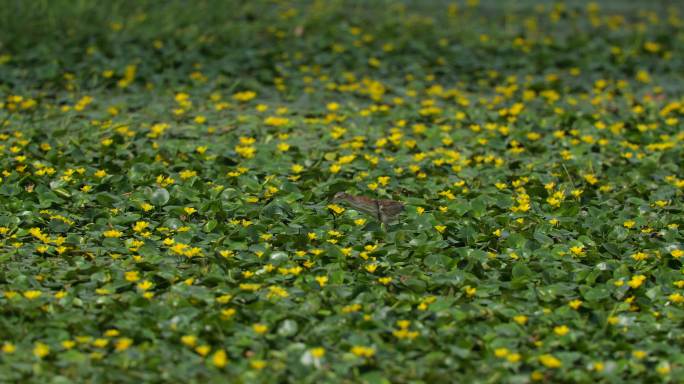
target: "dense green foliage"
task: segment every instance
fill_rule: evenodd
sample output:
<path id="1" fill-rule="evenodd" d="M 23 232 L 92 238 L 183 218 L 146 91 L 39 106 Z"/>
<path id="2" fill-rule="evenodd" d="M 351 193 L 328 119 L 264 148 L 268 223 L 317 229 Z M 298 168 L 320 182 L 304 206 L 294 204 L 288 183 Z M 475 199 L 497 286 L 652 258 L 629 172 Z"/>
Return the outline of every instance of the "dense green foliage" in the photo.
<path id="1" fill-rule="evenodd" d="M 54 383 L 79 382 L 364 382 L 373 383 L 514 382 L 679 382 L 684 375 L 684 274 L 683 213 L 684 27 L 681 10 L 665 1 L 568 2 L 430 1 L 170 1 L 0 0 L 0 381 Z M 401 201 L 407 206 L 397 222 L 383 224 L 331 198 L 338 192 Z"/>

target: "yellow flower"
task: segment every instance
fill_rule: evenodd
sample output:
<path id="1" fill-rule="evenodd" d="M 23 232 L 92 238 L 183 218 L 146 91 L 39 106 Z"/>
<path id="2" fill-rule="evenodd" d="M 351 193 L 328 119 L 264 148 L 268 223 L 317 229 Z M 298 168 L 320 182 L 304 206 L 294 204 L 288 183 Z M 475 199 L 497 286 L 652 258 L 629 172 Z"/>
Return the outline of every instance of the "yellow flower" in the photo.
<path id="1" fill-rule="evenodd" d="M 339 173 L 341 169 L 341 166 L 337 164 L 332 164 L 329 169 L 330 172 L 334 174 Z"/>
<path id="2" fill-rule="evenodd" d="M 123 351 L 127 349 L 133 344 L 133 340 L 129 338 L 123 337 L 124 338 L 119 338 L 115 344 L 115 350 L 118 351 Z"/>
<path id="3" fill-rule="evenodd" d="M 598 183 L 598 178 L 593 174 L 586 174 L 585 176 L 584 174 L 584 178 L 589 184 L 593 185 L 597 183 Z"/>
<path id="4" fill-rule="evenodd" d="M 148 280 L 141 281 L 143 282 L 138 283 L 137 287 L 141 290 L 145 291 L 148 290 L 153 287 L 153 283 Z"/>
<path id="5" fill-rule="evenodd" d="M 222 250 L 218 252 L 223 258 L 229 258 L 233 256 L 234 256 L 234 251 L 230 250 Z"/>
<path id="6" fill-rule="evenodd" d="M 680 303 L 684 302 L 684 295 L 682 295 L 679 293 L 674 293 L 670 295 L 669 294 L 668 299 L 671 301 L 675 303 Z"/>
<path id="7" fill-rule="evenodd" d="M 528 319 L 528 317 L 524 315 L 516 315 L 518 316 L 514 316 L 513 319 L 516 323 L 520 325 L 524 325 L 527 323 Z"/>
<path id="8" fill-rule="evenodd" d="M 197 172 L 192 170 L 184 170 L 180 172 L 179 175 L 182 180 L 184 180 L 197 176 Z"/>
<path id="9" fill-rule="evenodd" d="M 255 92 L 251 91 L 244 91 L 242 92 L 238 92 L 232 95 L 232 98 L 237 101 L 244 102 L 254 99 L 257 95 Z"/>
<path id="10" fill-rule="evenodd" d="M 509 354 L 509 350 L 506 348 L 498 348 L 496 349 L 495 349 L 494 353 L 496 357 L 502 358 L 508 355 Z"/>
<path id="11" fill-rule="evenodd" d="M 365 357 L 369 358 L 373 356 L 375 353 L 375 349 L 371 347 L 366 347 L 357 345 L 352 347 L 351 352 L 355 355 L 361 357 Z"/>
<path id="12" fill-rule="evenodd" d="M 563 325 L 559 326 L 554 327 L 554 333 L 559 336 L 563 336 L 567 334 L 569 332 L 569 328 L 567 326 Z"/>
<path id="13" fill-rule="evenodd" d="M 290 145 L 289 144 L 285 142 L 282 142 L 277 145 L 277 147 L 278 151 L 283 152 L 285 152 L 289 150 L 290 149 Z"/>
<path id="14" fill-rule="evenodd" d="M 285 298 L 289 296 L 289 294 L 286 289 L 276 286 L 273 286 L 269 287 L 269 292 L 267 295 L 268 298 Z M 302 267 L 297 267 L 300 268 Z M 287 271 L 290 272 L 292 271 Z"/>
<path id="15" fill-rule="evenodd" d="M 185 345 L 189 347 L 193 347 L 195 346 L 197 341 L 197 337 L 193 335 L 185 335 L 181 337 L 181 342 Z"/>
<path id="16" fill-rule="evenodd" d="M 108 230 L 103 232 L 104 237 L 109 238 L 120 238 L 123 234 L 123 233 L 117 230 Z"/>
<path id="17" fill-rule="evenodd" d="M 317 359 L 318 359 L 322 358 L 325 354 L 325 349 L 321 347 L 318 347 L 310 349 L 310 352 L 311 356 Z"/>
<path id="18" fill-rule="evenodd" d="M 76 344 L 76 342 L 72 340 L 65 340 L 61 342 L 61 345 L 67 350 L 69 350 L 73 348 Z"/>
<path id="19" fill-rule="evenodd" d="M 213 365 L 219 368 L 222 368 L 226 366 L 228 362 L 227 354 L 226 354 L 225 350 L 221 349 L 214 353 L 212 357 L 212 361 Z"/>
<path id="20" fill-rule="evenodd" d="M 34 347 L 33 352 L 34 356 L 35 356 L 41 359 L 46 356 L 50 353 L 50 349 L 49 346 L 43 343 L 39 342 L 37 342 Z"/>
<path id="21" fill-rule="evenodd" d="M 195 350 L 198 354 L 202 356 L 206 356 L 211 350 L 211 346 L 206 345 L 202 345 L 197 347 L 196 346 Z"/>
<path id="22" fill-rule="evenodd" d="M 137 271 L 128 271 L 126 272 L 125 273 L 125 279 L 130 282 L 135 282 L 139 280 L 140 279 L 139 272 Z"/>
<path id="23" fill-rule="evenodd" d="M 230 318 L 235 315 L 236 311 L 236 309 L 232 308 L 228 308 L 221 310 L 221 315 L 222 319 L 226 320 Z"/>
<path id="24" fill-rule="evenodd" d="M 142 203 L 140 206 L 140 207 L 143 211 L 147 212 L 153 209 L 154 207 L 154 206 L 148 203 Z"/>
<path id="25" fill-rule="evenodd" d="M 33 290 L 27 290 L 29 291 L 25 291 L 23 294 L 24 297 L 29 300 L 33 300 L 39 298 L 42 294 L 42 292 L 41 291 Z"/>
<path id="26" fill-rule="evenodd" d="M 464 289 L 465 292 L 468 297 L 472 297 L 476 294 L 477 290 L 475 287 L 467 286 L 465 286 Z"/>
<path id="27" fill-rule="evenodd" d="M 244 283 L 246 284 L 240 284 L 239 287 L 242 290 L 247 291 L 251 291 L 253 292 L 258 290 L 261 288 L 261 284 L 251 284 Z"/>
<path id="28" fill-rule="evenodd" d="M 284 126 L 288 124 L 290 121 L 288 118 L 282 117 L 271 116 L 264 119 L 264 124 L 269 126 L 278 127 Z"/>
<path id="29" fill-rule="evenodd" d="M 255 369 L 260 370 L 266 367 L 267 363 L 265 361 L 261 360 L 254 360 L 250 362 L 250 366 Z"/>
<path id="30" fill-rule="evenodd" d="M 631 288 L 636 289 L 640 287 L 646 279 L 646 276 L 642 275 L 635 275 L 629 280 L 628 284 Z"/>
<path id="31" fill-rule="evenodd" d="M 649 73 L 645 70 L 639 70 L 636 75 L 636 80 L 643 83 L 650 83 L 651 81 L 651 77 Z"/>
<path id="32" fill-rule="evenodd" d="M 582 304 L 582 301 L 577 299 L 570 301 L 568 305 L 573 309 L 577 310 Z"/>
<path id="33" fill-rule="evenodd" d="M 145 230 L 149 225 L 149 223 L 144 221 L 137 221 L 133 227 L 133 230 L 136 232 L 141 232 Z"/>
<path id="34" fill-rule="evenodd" d="M 671 255 L 676 259 L 678 259 L 684 256 L 684 250 L 678 249 L 676 249 L 671 251 Z"/>
<path id="35" fill-rule="evenodd" d="M 328 208 L 336 214 L 338 214 L 338 215 L 344 212 L 345 210 L 345 208 L 340 206 L 336 204 L 331 204 L 327 205 L 327 209 Z"/>
<path id="36" fill-rule="evenodd" d="M 548 368 L 558 368 L 562 366 L 562 362 L 552 355 L 548 354 L 544 354 L 539 357 L 539 360 L 542 364 Z"/>
<path id="37" fill-rule="evenodd" d="M 259 323 L 255 323 L 254 325 L 253 323 L 252 329 L 258 334 L 264 334 L 268 331 L 268 327 L 266 325 Z"/>
<path id="38" fill-rule="evenodd" d="M 570 248 L 570 251 L 573 255 L 580 256 L 584 254 L 584 246 L 582 245 L 578 245 L 580 246 L 574 246 Z"/>
<path id="39" fill-rule="evenodd" d="M 94 291 L 99 295 L 107 295 L 111 293 L 111 291 L 105 288 L 98 288 Z"/>
<path id="40" fill-rule="evenodd" d="M 236 153 L 242 157 L 248 159 L 254 157 L 254 156 L 256 152 L 256 148 L 252 146 L 239 146 L 239 145 L 234 148 Z"/>
<path id="41" fill-rule="evenodd" d="M 104 336 L 109 337 L 115 337 L 119 335 L 120 333 L 118 330 L 114 329 L 108 329 L 104 334 Z"/>
<path id="42" fill-rule="evenodd" d="M 327 283 L 328 281 L 328 277 L 326 276 L 318 276 L 314 279 L 319 283 L 320 287 L 324 287 Z"/>
<path id="43" fill-rule="evenodd" d="M 518 353 L 510 353 L 506 358 L 509 362 L 514 363 L 518 362 L 523 357 Z"/>
<path id="44" fill-rule="evenodd" d="M 670 365 L 668 362 L 664 362 L 660 364 L 659 364 L 657 368 L 656 369 L 658 373 L 662 375 L 666 375 L 670 373 L 671 369 Z"/>
<path id="45" fill-rule="evenodd" d="M 216 301 L 221 304 L 227 304 L 233 297 L 233 296 L 229 294 L 225 294 L 216 298 Z"/>
<path id="46" fill-rule="evenodd" d="M 2 347 L 2 352 L 8 354 L 14 353 L 16 350 L 16 346 L 13 344 L 9 342 L 5 342 Z"/>
<path id="47" fill-rule="evenodd" d="M 434 227 L 439 233 L 443 233 L 446 229 L 447 227 L 443 225 L 437 225 Z"/>
<path id="48" fill-rule="evenodd" d="M 342 308 L 342 312 L 345 313 L 351 313 L 359 311 L 362 307 L 360 304 L 356 303 L 355 304 L 351 304 Z"/>

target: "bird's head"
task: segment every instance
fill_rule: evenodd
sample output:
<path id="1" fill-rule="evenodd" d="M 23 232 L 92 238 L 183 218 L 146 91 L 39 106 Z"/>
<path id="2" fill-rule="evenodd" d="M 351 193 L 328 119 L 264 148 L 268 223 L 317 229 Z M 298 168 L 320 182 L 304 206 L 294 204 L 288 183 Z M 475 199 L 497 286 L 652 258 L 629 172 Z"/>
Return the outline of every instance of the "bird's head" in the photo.
<path id="1" fill-rule="evenodd" d="M 333 200 L 334 201 L 341 201 L 347 199 L 350 195 L 344 192 L 338 192 L 334 195 Z"/>

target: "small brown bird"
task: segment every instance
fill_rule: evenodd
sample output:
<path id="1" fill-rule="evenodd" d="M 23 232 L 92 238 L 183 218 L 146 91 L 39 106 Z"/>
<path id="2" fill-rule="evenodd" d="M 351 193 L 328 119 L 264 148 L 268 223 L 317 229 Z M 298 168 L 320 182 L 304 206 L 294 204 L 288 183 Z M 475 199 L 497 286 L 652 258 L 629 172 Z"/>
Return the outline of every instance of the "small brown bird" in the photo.
<path id="1" fill-rule="evenodd" d="M 383 199 L 374 199 L 363 196 L 356 196 L 343 192 L 339 192 L 334 196 L 333 201 L 338 201 L 345 202 L 351 206 L 355 210 L 368 214 L 372 216 L 382 223 L 387 224 L 398 216 L 404 209 L 404 203 L 398 201 Z"/>

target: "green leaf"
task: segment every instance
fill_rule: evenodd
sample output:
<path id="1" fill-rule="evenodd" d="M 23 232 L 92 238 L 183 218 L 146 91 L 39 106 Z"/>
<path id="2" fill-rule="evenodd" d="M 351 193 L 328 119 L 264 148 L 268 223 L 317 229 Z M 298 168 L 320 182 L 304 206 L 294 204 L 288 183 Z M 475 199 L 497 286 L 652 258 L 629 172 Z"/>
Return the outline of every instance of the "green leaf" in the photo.
<path id="1" fill-rule="evenodd" d="M 587 290 L 582 294 L 585 300 L 589 302 L 597 302 L 608 298 L 611 294 L 609 290 L 602 286 L 598 287 L 591 288 Z"/>
<path id="2" fill-rule="evenodd" d="M 157 188 L 152 194 L 150 198 L 151 203 L 157 206 L 163 206 L 167 204 L 170 198 L 169 192 L 164 188 Z"/>
<path id="3" fill-rule="evenodd" d="M 383 376 L 382 372 L 378 371 L 372 371 L 374 372 L 369 372 L 362 375 L 361 377 L 361 381 L 365 384 L 389 384 L 391 383 L 387 378 Z"/>

